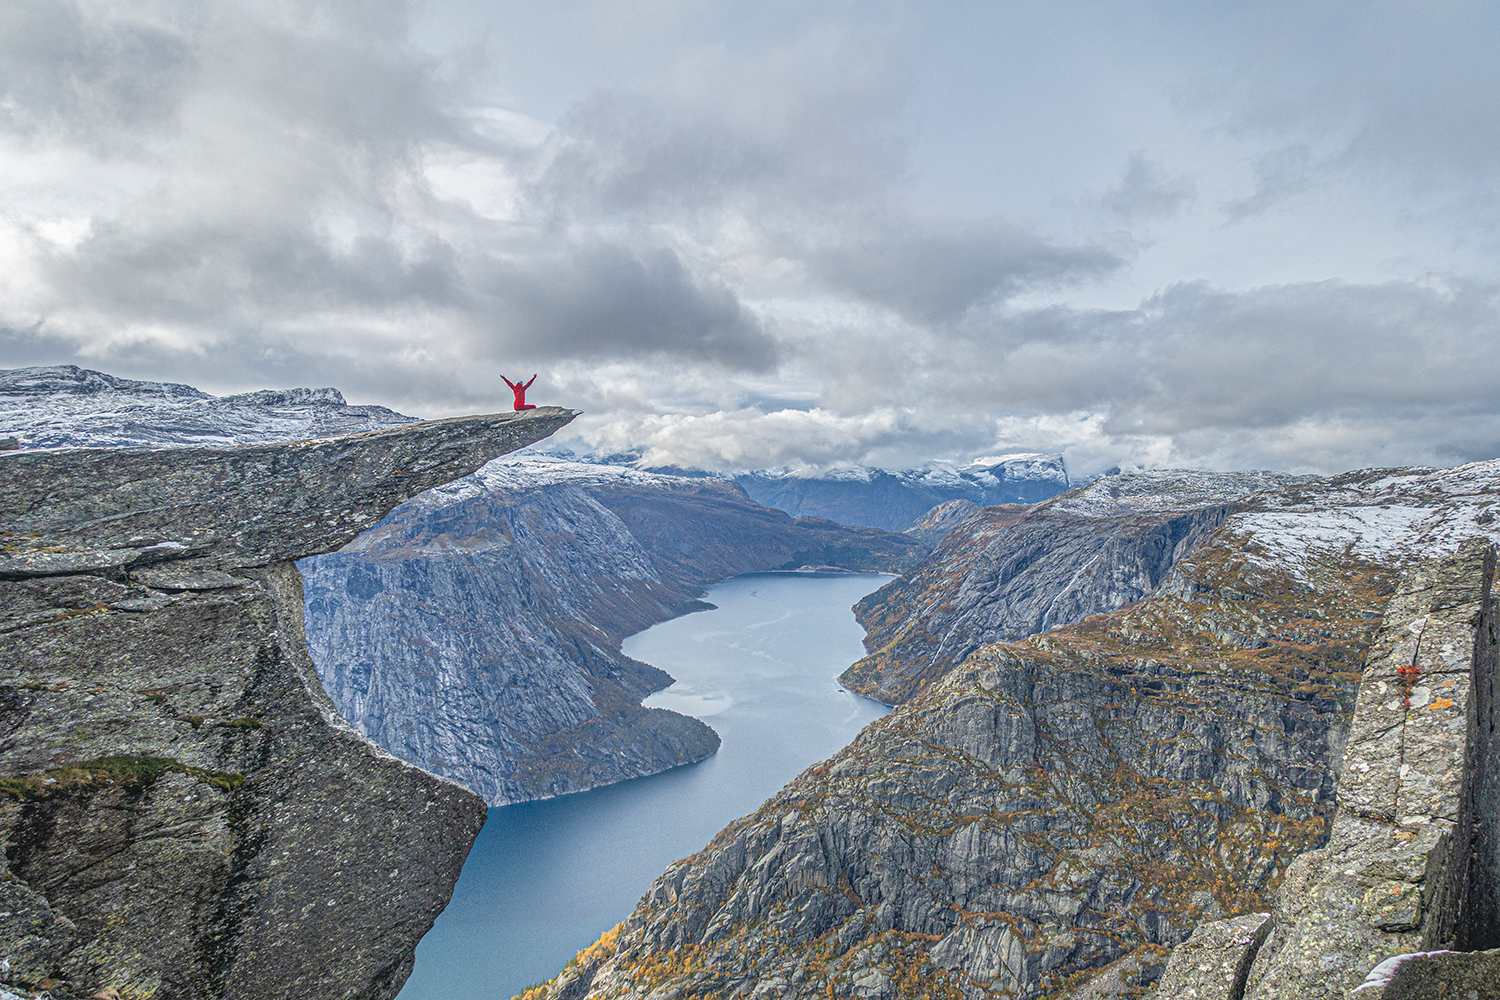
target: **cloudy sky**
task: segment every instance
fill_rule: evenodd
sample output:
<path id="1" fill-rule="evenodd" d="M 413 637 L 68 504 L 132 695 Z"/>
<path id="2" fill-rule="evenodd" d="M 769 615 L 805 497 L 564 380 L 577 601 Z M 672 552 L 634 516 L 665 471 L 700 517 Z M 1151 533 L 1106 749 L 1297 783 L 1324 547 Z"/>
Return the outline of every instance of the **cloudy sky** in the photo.
<path id="1" fill-rule="evenodd" d="M 906 465 L 1019 451 L 1062 451 L 1077 474 L 1117 464 L 1336 471 L 1365 465 L 1448 464 L 1500 455 L 1500 7 L 1477 3 L 1004 3 L 628 0 L 327 0 L 9 0 L 0 7 L 0 368 L 65 363 L 222 392 L 334 384 L 349 398 L 428 417 L 509 407 L 502 376 L 540 374 L 531 398 L 586 410 L 569 432 L 582 447 L 647 448 L 650 461 L 713 467 Z"/>

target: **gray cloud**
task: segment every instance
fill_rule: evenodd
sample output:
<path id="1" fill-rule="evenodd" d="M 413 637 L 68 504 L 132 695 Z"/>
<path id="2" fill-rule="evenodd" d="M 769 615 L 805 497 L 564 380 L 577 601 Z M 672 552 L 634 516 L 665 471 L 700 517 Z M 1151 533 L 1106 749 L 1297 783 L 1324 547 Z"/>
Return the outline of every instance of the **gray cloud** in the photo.
<path id="1" fill-rule="evenodd" d="M 966 333 L 951 354 L 965 361 L 951 373 L 953 389 L 975 400 L 1000 392 L 1015 409 L 1051 412 L 1091 409 L 1108 410 L 1107 432 L 1170 435 L 1214 427 L 1264 428 L 1358 408 L 1458 407 L 1480 412 L 1500 412 L 1488 374 L 1477 361 L 1500 336 L 1500 288 L 1492 284 L 1447 282 L 1435 287 L 1404 282 L 1370 286 L 1329 281 L 1228 292 L 1195 282 L 1173 286 L 1131 310 L 1095 311 L 1058 307 L 1005 317 Z"/>
<path id="2" fill-rule="evenodd" d="M 572 245 L 552 259 L 497 263 L 477 290 L 494 298 L 493 312 L 506 318 L 497 347 L 535 358 L 579 357 L 603 360 L 660 355 L 686 357 L 731 368 L 761 371 L 774 367 L 778 349 L 755 315 L 743 307 L 732 291 L 720 282 L 696 280 L 673 250 L 661 246 L 633 252 L 623 247 L 601 243 L 590 246 Z"/>
<path id="3" fill-rule="evenodd" d="M 1255 187 L 1248 196 L 1227 202 L 1223 207 L 1232 221 L 1238 221 L 1283 205 L 1291 199 L 1306 192 L 1313 186 L 1318 170 L 1308 146 L 1304 143 L 1293 143 L 1260 157 L 1254 168 Z"/>
<path id="4" fill-rule="evenodd" d="M 1172 217 L 1196 196 L 1196 186 L 1189 177 L 1170 173 L 1147 158 L 1142 152 L 1131 153 L 1126 171 L 1119 185 L 1105 192 L 1100 198 L 1100 203 L 1107 209 L 1126 221 Z"/>
<path id="5" fill-rule="evenodd" d="M 902 221 L 838 244 L 814 248 L 807 254 L 809 271 L 818 279 L 869 302 L 889 306 L 916 323 L 943 323 L 958 320 L 974 307 L 1001 301 L 1024 289 L 1061 286 L 1113 271 L 1124 264 L 1119 257 L 1097 246 L 1060 246 L 1004 222 L 937 225 Z"/>
<path id="6" fill-rule="evenodd" d="M 4 127 L 60 150 L 81 143 L 100 156 L 146 163 L 153 181 L 93 215 L 81 239 L 62 247 L 30 235 L 30 302 L 11 302 L 11 329 L 44 329 L 69 359 L 196 368 L 199 355 L 211 355 L 239 376 L 319 370 L 335 359 L 348 369 L 390 372 L 384 391 L 413 385 L 413 363 L 456 364 L 455 350 L 531 363 L 562 358 L 678 357 L 698 364 L 760 371 L 775 363 L 775 345 L 722 279 L 692 272 L 677 252 L 648 233 L 564 231 L 518 218 L 500 225 L 436 194 L 424 170 L 433 151 L 465 158 L 493 175 L 519 177 L 536 164 L 536 153 L 476 132 L 462 102 L 468 96 L 439 78 L 436 61 L 405 45 L 403 4 L 325 5 L 211 6 L 200 13 L 177 9 L 172 30 L 134 20 L 135 11 L 103 5 L 20 5 L 10 11 L 4 43 L 25 57 L 6 64 Z"/>
<path id="7" fill-rule="evenodd" d="M 195 51 L 181 34 L 144 19 L 104 17 L 78 3 L 19 0 L 0 7 L 0 121 L 11 134 L 35 139 L 56 134 L 96 149 L 118 148 L 133 136 L 165 127 L 173 121 L 177 104 L 192 83 L 198 69 Z"/>
<path id="8" fill-rule="evenodd" d="M 542 369 L 541 397 L 591 411 L 568 432 L 696 464 L 909 463 L 1012 449 L 1066 449 L 1084 471 L 1120 462 L 1338 468 L 1370 462 L 1454 460 L 1500 454 L 1499 409 L 1480 362 L 1500 334 L 1491 253 L 1418 262 L 1342 280 L 1341 224 L 1421 214 L 1410 205 L 1479 206 L 1428 244 L 1478 242 L 1500 155 L 1482 85 L 1494 68 L 1475 54 L 1442 65 L 1434 40 L 1397 40 L 1408 81 L 1387 81 L 1352 55 L 1327 63 L 1274 30 L 1253 44 L 1237 90 L 1215 92 L 1166 126 L 1124 107 L 1111 127 L 1174 167 L 1108 142 L 1059 154 L 1084 164 L 1070 189 L 1027 188 L 981 207 L 922 186 L 919 128 L 968 129 L 979 109 L 1013 104 L 1035 115 L 994 121 L 1047 123 L 1052 82 L 1038 78 L 1016 94 L 981 83 L 942 94 L 940 126 L 901 119 L 906 80 L 931 68 L 906 34 L 846 28 L 843 7 L 811 8 L 768 38 L 682 44 L 649 73 L 579 84 L 572 106 L 550 123 L 524 119 L 525 103 L 478 89 L 504 66 L 457 65 L 414 47 L 403 2 L 19 3 L 0 11 L 0 366 L 72 362 L 134 376 L 192 382 L 217 391 L 315 383 L 426 416 L 504 404 L 499 374 Z M 1328 251 L 1302 270 L 1264 265 L 1310 237 L 1282 209 L 1326 189 L 1359 203 L 1360 220 L 1318 217 Z M 974 174 L 996 188 L 1028 177 L 1015 136 L 998 127 L 981 143 L 940 147 L 972 157 Z M 1379 15 L 1350 48 L 1366 52 L 1400 17 Z M 1174 270 L 1137 280 L 1158 244 Z M 560 27 L 549 44 L 585 44 Z M 1389 197 L 1403 183 L 1423 198 Z M 1212 21 L 1192 22 L 1219 45 Z"/>

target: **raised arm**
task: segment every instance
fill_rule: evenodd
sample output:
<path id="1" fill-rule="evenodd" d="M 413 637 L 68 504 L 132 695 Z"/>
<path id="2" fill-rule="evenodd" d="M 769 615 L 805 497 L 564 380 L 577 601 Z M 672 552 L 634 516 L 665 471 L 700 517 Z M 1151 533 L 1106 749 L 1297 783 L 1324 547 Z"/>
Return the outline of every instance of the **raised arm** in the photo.
<path id="1" fill-rule="evenodd" d="M 533 374 L 533 376 L 524 384 L 523 388 L 529 389 L 536 379 L 538 374 Z"/>
<path id="2" fill-rule="evenodd" d="M 517 388 L 516 384 L 510 381 L 509 379 L 502 375 L 502 380 L 513 390 Z"/>

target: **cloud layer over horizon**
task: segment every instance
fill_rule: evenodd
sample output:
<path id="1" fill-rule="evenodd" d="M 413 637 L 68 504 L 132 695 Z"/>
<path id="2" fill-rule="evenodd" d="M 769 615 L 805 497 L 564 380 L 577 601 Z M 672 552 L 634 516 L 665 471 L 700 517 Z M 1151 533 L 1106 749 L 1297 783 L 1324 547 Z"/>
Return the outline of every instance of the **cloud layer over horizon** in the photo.
<path id="1" fill-rule="evenodd" d="M 215 393 L 315 384 L 426 417 L 500 408 L 510 399 L 500 376 L 543 372 L 532 397 L 586 410 L 568 433 L 585 447 L 647 449 L 651 462 L 719 468 L 903 465 L 1011 451 L 1063 451 L 1075 473 L 1123 465 L 1336 471 L 1365 465 L 1450 464 L 1500 455 L 1500 401 L 1488 362 L 1500 337 L 1500 71 L 1484 50 L 1500 15 L 1477 5 L 1355 7 L 1262 4 L 1231 13 L 1161 5 L 1073 5 L 1047 11 L 975 11 L 971 5 L 725 4 L 582 1 L 544 11 L 519 3 L 274 0 L 237 4 L 23 0 L 0 9 L 0 368 L 71 363 L 133 378 L 188 382 Z"/>

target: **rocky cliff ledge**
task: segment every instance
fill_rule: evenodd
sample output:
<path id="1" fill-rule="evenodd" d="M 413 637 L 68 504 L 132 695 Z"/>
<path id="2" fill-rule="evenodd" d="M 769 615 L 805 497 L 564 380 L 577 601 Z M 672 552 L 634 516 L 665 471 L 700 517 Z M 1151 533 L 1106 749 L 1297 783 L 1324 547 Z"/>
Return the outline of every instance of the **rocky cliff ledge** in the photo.
<path id="1" fill-rule="evenodd" d="M 123 998 L 393 997 L 406 978 L 416 943 L 445 904 L 485 812 L 479 797 L 390 757 L 344 724 L 323 692 L 304 645 L 301 581 L 291 560 L 338 548 L 415 493 L 467 474 L 495 456 L 541 439 L 572 419 L 572 411 L 546 407 L 525 413 L 425 422 L 339 438 L 228 448 L 137 448 L 15 453 L 0 456 L 0 827 L 5 868 L 0 885 L 0 982 L 84 998 L 109 988 Z"/>

